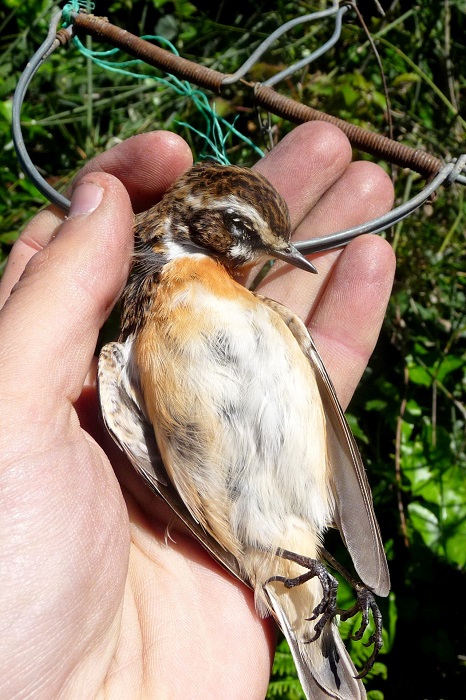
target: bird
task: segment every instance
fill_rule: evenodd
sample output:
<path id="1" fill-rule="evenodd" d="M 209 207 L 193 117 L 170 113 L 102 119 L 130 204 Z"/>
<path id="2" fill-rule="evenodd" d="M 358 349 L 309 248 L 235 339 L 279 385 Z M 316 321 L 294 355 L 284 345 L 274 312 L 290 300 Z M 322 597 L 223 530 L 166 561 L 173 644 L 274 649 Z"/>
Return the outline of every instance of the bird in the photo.
<path id="1" fill-rule="evenodd" d="M 132 270 L 122 298 L 121 337 L 103 346 L 98 361 L 98 390 L 103 420 L 110 434 L 148 486 L 164 499 L 211 555 L 231 573 L 254 590 L 256 609 L 261 616 L 273 616 L 289 644 L 306 698 L 352 700 L 367 697 L 360 677 L 340 637 L 336 620 L 363 610 L 360 638 L 372 609 L 376 626 L 371 665 L 381 644 L 380 614 L 373 595 L 388 596 L 390 580 L 383 544 L 363 463 L 328 374 L 305 324 L 289 309 L 240 285 L 237 277 L 254 266 L 279 259 L 314 274 L 315 267 L 291 242 L 291 225 L 287 203 L 267 179 L 252 168 L 199 161 L 173 184 L 158 204 L 135 218 L 135 249 Z M 336 606 L 337 581 L 325 565 L 324 535 L 329 528 L 338 528 L 361 582 L 350 577 L 358 595 L 355 607 L 345 613 Z"/>

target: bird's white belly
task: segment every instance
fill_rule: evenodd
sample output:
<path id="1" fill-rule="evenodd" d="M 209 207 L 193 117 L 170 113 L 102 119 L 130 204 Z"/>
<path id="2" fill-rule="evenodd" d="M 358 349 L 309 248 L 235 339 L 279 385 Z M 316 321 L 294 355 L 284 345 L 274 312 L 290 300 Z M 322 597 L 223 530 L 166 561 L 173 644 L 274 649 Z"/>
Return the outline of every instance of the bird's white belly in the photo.
<path id="1" fill-rule="evenodd" d="M 161 362 L 155 361 L 156 383 L 165 382 L 170 371 L 170 356 L 176 343 L 176 372 L 171 372 L 169 383 L 171 396 L 160 396 L 176 427 L 158 430 L 159 417 L 152 416 L 163 457 L 173 466 L 173 480 L 186 503 L 196 516 L 196 498 L 200 499 L 209 520 L 209 503 L 224 511 L 235 538 L 244 545 L 279 546 L 288 539 L 290 530 L 304 525 L 320 533 L 330 522 L 324 415 L 312 368 L 288 328 L 274 311 L 251 295 L 252 303 L 247 304 L 212 294 L 201 286 L 194 285 L 188 292 L 173 297 L 173 312 L 158 330 L 159 353 L 167 357 Z M 186 314 L 191 312 L 195 331 L 188 336 L 183 330 Z M 183 396 L 184 411 L 179 404 Z"/>

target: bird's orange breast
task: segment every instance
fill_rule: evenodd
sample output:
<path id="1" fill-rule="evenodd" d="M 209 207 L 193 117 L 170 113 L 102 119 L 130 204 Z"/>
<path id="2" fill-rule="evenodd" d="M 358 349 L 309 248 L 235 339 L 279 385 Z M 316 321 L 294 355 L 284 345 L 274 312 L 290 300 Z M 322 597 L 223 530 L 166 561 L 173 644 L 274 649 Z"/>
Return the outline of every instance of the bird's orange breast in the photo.
<path id="1" fill-rule="evenodd" d="M 233 324 L 238 325 L 238 319 L 246 315 L 253 315 L 255 307 L 260 304 L 254 295 L 235 281 L 222 266 L 209 257 L 200 255 L 176 258 L 165 265 L 161 273 L 152 304 L 134 342 L 134 353 L 149 416 L 153 421 L 157 413 L 160 422 L 160 412 L 165 404 L 164 396 L 170 396 L 172 404 L 171 413 L 179 416 L 180 422 L 187 418 L 189 398 L 183 392 L 183 376 L 187 377 L 193 374 L 193 367 L 209 354 L 213 339 L 219 330 Z M 173 416 L 166 415 L 162 420 L 170 424 Z"/>
<path id="2" fill-rule="evenodd" d="M 232 278 L 225 268 L 210 257 L 202 255 L 192 256 L 187 255 L 173 260 L 163 268 L 160 278 L 160 287 L 164 288 L 169 294 L 174 294 L 188 285 L 200 283 L 213 294 L 220 297 L 254 301 L 254 296 Z M 159 299 L 159 304 L 164 303 Z"/>
<path id="3" fill-rule="evenodd" d="M 147 316 L 147 321 L 139 336 L 138 345 L 150 343 L 151 333 L 158 333 L 170 317 L 177 320 L 175 324 L 169 324 L 169 330 L 173 332 L 176 325 L 176 336 L 173 336 L 173 343 L 184 343 L 193 338 L 202 336 L 202 329 L 209 325 L 209 307 L 203 307 L 202 300 L 209 298 L 210 307 L 213 299 L 217 300 L 217 312 L 220 305 L 224 305 L 225 321 L 227 321 L 228 311 L 231 304 L 244 306 L 245 312 L 252 312 L 253 308 L 259 303 L 254 295 L 234 280 L 221 265 L 208 256 L 185 256 L 169 262 L 162 271 L 153 304 Z"/>

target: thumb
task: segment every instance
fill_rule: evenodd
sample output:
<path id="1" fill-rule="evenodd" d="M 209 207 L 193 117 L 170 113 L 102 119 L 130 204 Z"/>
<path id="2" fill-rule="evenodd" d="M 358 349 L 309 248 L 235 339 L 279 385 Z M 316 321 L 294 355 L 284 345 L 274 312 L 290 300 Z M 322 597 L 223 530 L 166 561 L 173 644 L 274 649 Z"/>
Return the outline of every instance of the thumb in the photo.
<path id="1" fill-rule="evenodd" d="M 0 314 L 0 383 L 4 395 L 12 398 L 26 395 L 32 399 L 39 399 L 44 409 L 59 397 L 75 401 L 79 395 L 95 349 L 98 332 L 123 288 L 129 269 L 132 249 L 133 214 L 128 194 L 119 180 L 105 173 L 90 173 L 81 179 L 73 193 L 69 217 L 62 224 L 49 244 L 31 258 Z"/>

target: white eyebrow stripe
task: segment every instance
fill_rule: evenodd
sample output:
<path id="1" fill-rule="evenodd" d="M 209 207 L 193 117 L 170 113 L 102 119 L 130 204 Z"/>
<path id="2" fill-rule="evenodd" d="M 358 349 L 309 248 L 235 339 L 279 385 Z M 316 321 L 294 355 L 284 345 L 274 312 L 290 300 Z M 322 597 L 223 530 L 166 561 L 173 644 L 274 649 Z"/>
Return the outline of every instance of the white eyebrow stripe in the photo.
<path id="1" fill-rule="evenodd" d="M 221 198 L 206 200 L 205 195 L 197 196 L 190 194 L 186 196 L 186 204 L 195 208 L 203 208 L 207 205 L 209 209 L 216 210 L 233 209 L 232 213 L 237 213 L 238 215 L 250 220 L 254 225 L 258 229 L 264 228 L 267 224 L 260 215 L 257 209 L 253 206 L 231 194 Z"/>

